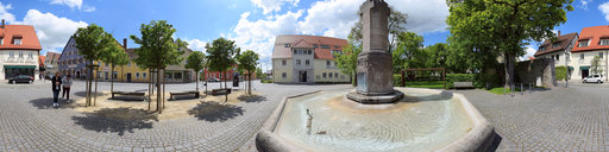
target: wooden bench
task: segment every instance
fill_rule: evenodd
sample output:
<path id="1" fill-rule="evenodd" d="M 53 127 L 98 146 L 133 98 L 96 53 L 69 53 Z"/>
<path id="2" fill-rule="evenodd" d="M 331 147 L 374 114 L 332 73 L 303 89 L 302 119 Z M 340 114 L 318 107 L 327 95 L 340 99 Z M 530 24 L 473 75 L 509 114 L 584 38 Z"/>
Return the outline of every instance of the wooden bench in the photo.
<path id="1" fill-rule="evenodd" d="M 215 96 L 218 95 L 223 95 L 230 94 L 232 90 L 233 89 L 213 89 L 211 93 L 211 95 Z"/>
<path id="2" fill-rule="evenodd" d="M 199 92 L 195 91 L 186 91 L 184 92 L 170 92 L 170 100 L 175 100 L 174 97 L 174 96 L 183 95 L 192 95 L 190 94 L 194 95 L 195 98 L 199 98 L 200 94 Z"/>
<path id="3" fill-rule="evenodd" d="M 115 93 L 116 95 L 131 96 L 142 97 L 142 100 L 145 100 L 145 93 L 143 92 L 128 92 L 118 91 L 114 91 L 113 93 L 112 91 L 112 96 L 113 100 L 115 97 Z"/>
<path id="4" fill-rule="evenodd" d="M 474 82 L 453 82 L 453 87 L 456 88 L 474 88 L 473 83 Z"/>

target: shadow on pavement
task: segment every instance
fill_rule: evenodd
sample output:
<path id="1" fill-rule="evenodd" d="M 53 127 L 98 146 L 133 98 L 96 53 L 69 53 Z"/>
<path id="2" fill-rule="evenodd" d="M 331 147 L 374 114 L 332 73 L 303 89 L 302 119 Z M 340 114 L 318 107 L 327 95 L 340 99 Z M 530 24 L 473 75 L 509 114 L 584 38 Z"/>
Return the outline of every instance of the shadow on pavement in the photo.
<path id="1" fill-rule="evenodd" d="M 248 103 L 251 102 L 261 102 L 266 100 L 266 97 L 257 95 L 242 95 L 237 98 L 237 99 L 241 101 L 248 102 Z"/>
<path id="2" fill-rule="evenodd" d="M 149 129 L 153 127 L 153 121 L 158 121 L 157 115 L 142 109 L 120 108 L 105 108 L 89 113 L 85 113 L 85 116 L 73 116 L 72 120 L 76 121 L 74 123 L 81 126 L 85 129 L 100 132 L 107 132 L 116 133 L 120 136 L 124 135 L 125 132 L 133 133 L 134 129 Z"/>
<path id="3" fill-rule="evenodd" d="M 221 121 L 221 122 L 234 118 L 238 116 L 243 115 L 244 111 L 241 107 L 229 104 L 222 104 L 218 102 L 210 101 L 206 102 L 202 102 L 192 109 L 188 111 L 188 114 L 192 115 L 199 119 L 200 120 L 211 121 L 209 122 Z"/>
<path id="4" fill-rule="evenodd" d="M 53 98 L 51 97 L 47 97 L 49 98 L 40 98 L 29 101 L 33 106 L 39 109 L 49 109 L 54 108 L 52 105 L 53 101 Z M 79 106 L 78 104 L 74 102 L 73 103 L 74 99 L 70 99 L 71 102 L 67 103 L 63 99 L 59 98 L 61 99 L 58 99 L 58 103 L 60 104 L 59 109 L 69 108 L 73 108 Z"/>
<path id="5" fill-rule="evenodd" d="M 86 97 L 86 91 L 82 91 L 78 92 L 74 92 L 73 94 L 80 97 Z M 98 96 L 102 96 L 103 94 L 102 92 L 98 90 Z M 93 92 L 92 90 L 91 95 L 94 95 L 94 91 Z"/>
<path id="6" fill-rule="evenodd" d="M 453 98 L 453 92 L 447 91 L 441 91 L 441 93 L 439 94 L 434 94 L 422 96 L 412 96 L 407 93 L 409 92 L 404 92 L 404 98 L 400 101 L 403 102 L 420 102 L 433 101 L 444 100 L 448 100 Z"/>

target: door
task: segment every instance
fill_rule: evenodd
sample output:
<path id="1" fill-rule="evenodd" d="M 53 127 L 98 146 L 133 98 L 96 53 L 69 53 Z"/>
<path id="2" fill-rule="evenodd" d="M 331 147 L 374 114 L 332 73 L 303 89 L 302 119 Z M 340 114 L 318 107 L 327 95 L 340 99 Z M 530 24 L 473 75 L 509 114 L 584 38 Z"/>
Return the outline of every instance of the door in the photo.
<path id="1" fill-rule="evenodd" d="M 301 82 L 307 82 L 307 71 L 301 71 L 301 73 L 300 78 Z"/>
<path id="2" fill-rule="evenodd" d="M 127 82 L 131 82 L 132 79 L 130 78 L 132 77 L 131 73 L 127 73 Z"/>
<path id="3" fill-rule="evenodd" d="M 589 76 L 589 70 L 587 69 L 583 70 L 582 71 L 582 79 L 583 79 Z"/>

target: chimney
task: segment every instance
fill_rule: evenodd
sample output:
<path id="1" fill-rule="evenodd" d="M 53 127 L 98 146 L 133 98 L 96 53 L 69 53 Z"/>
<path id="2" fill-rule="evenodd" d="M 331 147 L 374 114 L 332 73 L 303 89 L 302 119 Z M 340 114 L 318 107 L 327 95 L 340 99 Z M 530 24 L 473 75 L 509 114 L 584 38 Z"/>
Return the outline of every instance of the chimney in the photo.
<path id="1" fill-rule="evenodd" d="M 557 32 L 558 36 L 561 36 L 561 31 L 559 29 Z"/>
<path id="2" fill-rule="evenodd" d="M 1 26 L 0 27 L 3 28 L 5 27 L 5 20 L 3 18 L 1 21 Z"/>
<path id="3" fill-rule="evenodd" d="M 123 40 L 123 46 L 126 52 L 127 48 L 127 40 L 125 37 Z"/>

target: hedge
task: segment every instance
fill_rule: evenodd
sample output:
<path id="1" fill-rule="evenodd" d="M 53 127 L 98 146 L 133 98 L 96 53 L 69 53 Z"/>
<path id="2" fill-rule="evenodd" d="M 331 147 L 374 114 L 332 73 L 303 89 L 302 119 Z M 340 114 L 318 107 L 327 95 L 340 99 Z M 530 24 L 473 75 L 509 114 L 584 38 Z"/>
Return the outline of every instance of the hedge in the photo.
<path id="1" fill-rule="evenodd" d="M 449 82 L 474 82 L 475 80 L 475 75 L 473 74 L 460 74 L 456 73 L 458 74 L 447 74 L 446 76 L 446 80 Z"/>
<path id="2" fill-rule="evenodd" d="M 556 80 L 562 81 L 560 80 L 565 80 L 567 76 L 567 68 L 564 66 L 559 66 L 555 67 Z"/>

